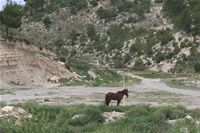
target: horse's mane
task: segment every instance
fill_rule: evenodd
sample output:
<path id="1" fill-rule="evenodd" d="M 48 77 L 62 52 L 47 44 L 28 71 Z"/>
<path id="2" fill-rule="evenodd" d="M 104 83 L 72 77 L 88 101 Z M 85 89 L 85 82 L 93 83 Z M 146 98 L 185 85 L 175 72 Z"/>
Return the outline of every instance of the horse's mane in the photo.
<path id="1" fill-rule="evenodd" d="M 125 89 L 121 91 L 116 92 L 119 93 L 125 93 L 123 92 L 128 90 L 126 89 Z"/>

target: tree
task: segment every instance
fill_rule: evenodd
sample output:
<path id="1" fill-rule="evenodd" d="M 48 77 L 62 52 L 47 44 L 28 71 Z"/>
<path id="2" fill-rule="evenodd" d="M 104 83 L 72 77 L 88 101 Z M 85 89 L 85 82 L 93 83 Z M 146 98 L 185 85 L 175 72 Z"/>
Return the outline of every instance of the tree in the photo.
<path id="1" fill-rule="evenodd" d="M 164 10 L 168 11 L 169 15 L 173 17 L 174 17 L 180 14 L 186 7 L 185 3 L 183 2 L 186 0 L 165 0 L 164 3 L 163 7 L 164 9 Z"/>
<path id="2" fill-rule="evenodd" d="M 45 0 L 23 0 L 27 3 L 25 4 L 28 5 L 33 8 L 36 9 L 41 8 L 42 13 L 44 10 L 44 8 Z"/>
<path id="3" fill-rule="evenodd" d="M 94 26 L 95 25 L 88 25 L 87 30 L 87 34 L 92 40 L 93 38 L 96 34 L 96 30 Z"/>
<path id="4" fill-rule="evenodd" d="M 5 41 L 7 40 L 8 36 L 8 29 L 9 27 L 16 28 L 20 27 L 21 24 L 22 12 L 20 9 L 21 9 L 21 6 L 16 3 L 13 2 L 8 0 L 6 5 L 3 10 L 3 11 L 0 12 L 0 20 L 2 24 L 5 24 L 6 28 L 6 34 Z"/>
<path id="5" fill-rule="evenodd" d="M 64 41 L 60 38 L 58 38 L 55 42 L 55 44 L 57 48 L 57 53 L 58 57 L 60 54 L 60 50 L 63 45 L 65 45 Z"/>

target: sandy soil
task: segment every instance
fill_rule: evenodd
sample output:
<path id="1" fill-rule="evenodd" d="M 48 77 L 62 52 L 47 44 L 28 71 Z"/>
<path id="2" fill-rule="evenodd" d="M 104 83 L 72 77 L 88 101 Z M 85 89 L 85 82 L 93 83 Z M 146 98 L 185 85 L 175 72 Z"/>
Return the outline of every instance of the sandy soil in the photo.
<path id="1" fill-rule="evenodd" d="M 32 100 L 36 101 L 41 104 L 56 105 L 60 105 L 83 104 L 87 104 L 98 105 L 104 103 L 104 97 L 107 92 L 116 92 L 123 89 L 122 87 L 93 87 L 77 86 L 55 87 L 51 86 L 47 87 L 39 86 L 37 87 L 17 87 L 1 88 L 6 90 L 12 92 L 9 94 L 0 95 L 0 101 L 7 104 L 18 103 L 22 103 L 27 101 Z M 200 108 L 200 90 L 192 90 L 178 89 L 169 87 L 163 82 L 159 79 L 149 79 L 140 77 L 127 73 L 127 75 L 137 78 L 142 80 L 141 84 L 125 87 L 129 89 L 129 97 L 122 101 L 120 105 L 126 105 L 145 104 L 149 104 L 152 106 L 178 105 L 182 105 L 188 108 Z M 116 105 L 116 101 L 112 101 L 110 105 Z"/>

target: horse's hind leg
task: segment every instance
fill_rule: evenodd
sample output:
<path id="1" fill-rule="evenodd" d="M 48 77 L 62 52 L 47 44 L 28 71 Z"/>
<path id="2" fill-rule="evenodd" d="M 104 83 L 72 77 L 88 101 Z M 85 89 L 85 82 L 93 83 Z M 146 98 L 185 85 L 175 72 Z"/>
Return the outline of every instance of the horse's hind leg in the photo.
<path id="1" fill-rule="evenodd" d="M 108 107 L 111 101 L 111 99 L 107 99 L 106 104 Z"/>
<path id="2" fill-rule="evenodd" d="M 119 106 L 121 100 L 117 100 L 117 106 Z"/>

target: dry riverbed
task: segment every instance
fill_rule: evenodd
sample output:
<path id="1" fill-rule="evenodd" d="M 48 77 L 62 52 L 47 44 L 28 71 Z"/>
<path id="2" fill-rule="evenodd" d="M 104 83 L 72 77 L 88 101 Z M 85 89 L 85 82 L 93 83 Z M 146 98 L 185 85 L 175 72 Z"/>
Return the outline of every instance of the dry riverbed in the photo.
<path id="1" fill-rule="evenodd" d="M 8 104 L 22 103 L 29 101 L 35 101 L 41 104 L 56 105 L 60 105 L 83 104 L 89 104 L 98 105 L 104 103 L 104 97 L 107 92 L 116 92 L 123 89 L 122 87 L 94 87 L 74 86 L 56 87 L 50 86 L 52 87 L 45 87 L 17 87 L 1 88 L 0 98 L 1 102 Z M 121 106 L 125 105 L 148 104 L 152 106 L 178 105 L 182 105 L 188 108 L 200 108 L 200 88 L 195 90 L 179 89 L 173 88 L 168 86 L 163 82 L 159 79 L 150 79 L 144 78 L 129 74 L 132 77 L 141 79 L 142 81 L 140 84 L 126 87 L 129 89 L 129 97 L 121 101 Z M 116 102 L 112 100 L 111 105 L 116 105 Z"/>

